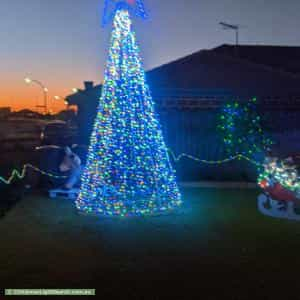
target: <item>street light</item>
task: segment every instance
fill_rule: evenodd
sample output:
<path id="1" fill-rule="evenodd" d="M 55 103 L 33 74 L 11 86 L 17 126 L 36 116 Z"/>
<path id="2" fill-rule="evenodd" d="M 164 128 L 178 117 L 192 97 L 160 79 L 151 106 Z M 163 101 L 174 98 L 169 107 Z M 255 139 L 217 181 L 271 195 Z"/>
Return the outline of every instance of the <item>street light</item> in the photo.
<path id="1" fill-rule="evenodd" d="M 67 102 L 65 98 L 58 96 L 54 96 L 54 99 L 57 100 L 63 100 L 65 105 L 66 105 L 66 108 L 68 108 L 69 103 Z"/>
<path id="2" fill-rule="evenodd" d="M 44 109 L 45 114 L 49 113 L 48 112 L 47 101 L 47 95 L 48 91 L 49 91 L 47 87 L 45 87 L 45 85 L 38 80 L 32 79 L 28 77 L 27 77 L 24 79 L 25 83 L 29 84 L 34 83 L 38 85 L 38 86 L 42 88 L 43 93 L 44 97 L 44 104 L 43 106 L 37 105 L 37 107 L 45 108 Z"/>
<path id="3" fill-rule="evenodd" d="M 27 77 L 23 80 L 28 84 L 29 84 L 33 81 L 29 78 Z"/>

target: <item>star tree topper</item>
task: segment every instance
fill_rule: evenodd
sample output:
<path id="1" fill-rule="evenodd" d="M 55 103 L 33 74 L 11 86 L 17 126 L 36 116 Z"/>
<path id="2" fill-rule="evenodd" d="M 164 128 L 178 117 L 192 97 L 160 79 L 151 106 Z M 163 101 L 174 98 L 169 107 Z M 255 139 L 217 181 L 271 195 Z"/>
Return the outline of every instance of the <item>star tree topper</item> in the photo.
<path id="1" fill-rule="evenodd" d="M 115 14 L 117 10 L 121 8 L 123 9 L 127 9 L 128 11 L 134 15 L 143 19 L 146 19 L 148 16 L 144 6 L 143 0 L 105 0 L 103 17 L 102 24 L 104 26 L 110 22 L 114 17 Z"/>

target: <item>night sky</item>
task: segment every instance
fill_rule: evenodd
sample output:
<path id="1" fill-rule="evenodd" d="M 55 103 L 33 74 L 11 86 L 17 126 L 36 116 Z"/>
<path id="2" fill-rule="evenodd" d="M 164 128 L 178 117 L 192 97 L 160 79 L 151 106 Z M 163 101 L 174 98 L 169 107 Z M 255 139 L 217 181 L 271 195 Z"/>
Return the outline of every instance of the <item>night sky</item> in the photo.
<path id="1" fill-rule="evenodd" d="M 42 99 L 40 90 L 35 86 L 26 86 L 23 79 L 26 75 L 43 82 L 50 89 L 49 96 L 51 100 L 54 95 L 67 96 L 73 87 L 82 87 L 82 80 L 92 80 L 98 83 L 102 80 L 109 43 L 109 38 L 111 26 L 102 29 L 101 24 L 103 0 L 0 0 L 0 60 L 1 64 L 0 73 L 0 106 L 12 106 L 17 109 L 26 107 L 32 108 Z M 142 52 L 145 68 L 149 69 L 199 50 L 210 48 L 221 44 L 234 42 L 234 34 L 230 31 L 223 31 L 217 23 L 221 21 L 242 25 L 240 43 L 252 44 L 300 45 L 300 1 L 290 0 L 145 0 L 145 4 L 149 11 L 150 17 L 149 21 L 134 20 L 134 26 Z M 61 103 L 57 103 L 52 108 L 59 109 Z"/>

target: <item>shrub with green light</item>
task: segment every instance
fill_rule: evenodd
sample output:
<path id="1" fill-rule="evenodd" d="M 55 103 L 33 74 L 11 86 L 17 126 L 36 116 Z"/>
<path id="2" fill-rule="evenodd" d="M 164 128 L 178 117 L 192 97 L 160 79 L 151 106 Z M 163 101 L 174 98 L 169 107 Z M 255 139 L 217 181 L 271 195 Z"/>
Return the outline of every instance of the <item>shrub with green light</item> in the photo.
<path id="1" fill-rule="evenodd" d="M 238 102 L 232 102 L 225 105 L 222 109 L 218 117 L 218 121 L 219 123 L 217 127 L 221 137 L 225 145 L 226 151 L 228 154 L 233 155 L 242 154 L 251 157 L 256 154 L 265 152 L 272 143 L 270 139 L 266 137 L 261 126 L 261 119 L 257 112 L 257 98 L 253 98 L 246 103 Z"/>

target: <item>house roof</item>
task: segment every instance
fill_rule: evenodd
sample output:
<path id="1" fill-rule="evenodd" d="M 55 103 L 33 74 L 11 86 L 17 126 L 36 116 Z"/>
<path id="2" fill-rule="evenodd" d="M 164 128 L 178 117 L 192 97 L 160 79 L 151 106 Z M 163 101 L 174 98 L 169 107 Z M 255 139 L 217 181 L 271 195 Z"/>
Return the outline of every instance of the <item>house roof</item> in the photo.
<path id="1" fill-rule="evenodd" d="M 273 68 L 277 70 L 280 70 L 296 74 L 300 74 L 300 47 L 294 46 L 283 46 L 261 45 L 240 45 L 237 47 L 234 45 L 225 44 L 212 50 L 216 53 L 233 56 L 236 56 L 237 52 L 240 58 L 250 61 L 254 63 L 265 65 Z"/>
<path id="2" fill-rule="evenodd" d="M 275 96 L 300 95 L 300 47 L 262 46 L 252 46 L 246 45 L 238 46 L 238 57 L 236 54 L 236 46 L 232 45 L 224 45 L 210 50 L 202 50 L 163 65 L 147 72 L 147 80 L 155 97 L 156 96 L 166 94 L 170 96 L 196 96 L 198 95 L 221 94 L 261 96 Z M 101 84 L 88 90 L 84 90 L 68 97 L 69 103 L 80 103 L 83 95 L 86 99 L 94 98 L 99 98 L 101 91 Z"/>
<path id="3" fill-rule="evenodd" d="M 299 90 L 300 78 L 299 75 L 273 68 L 267 65 L 261 64 L 231 55 L 227 55 L 214 49 L 210 50 L 202 50 L 159 67 L 152 70 L 147 73 L 147 77 L 150 85 L 156 88 L 163 88 L 192 89 L 211 89 L 228 90 L 240 94 L 277 94 L 286 93 L 286 91 Z"/>

